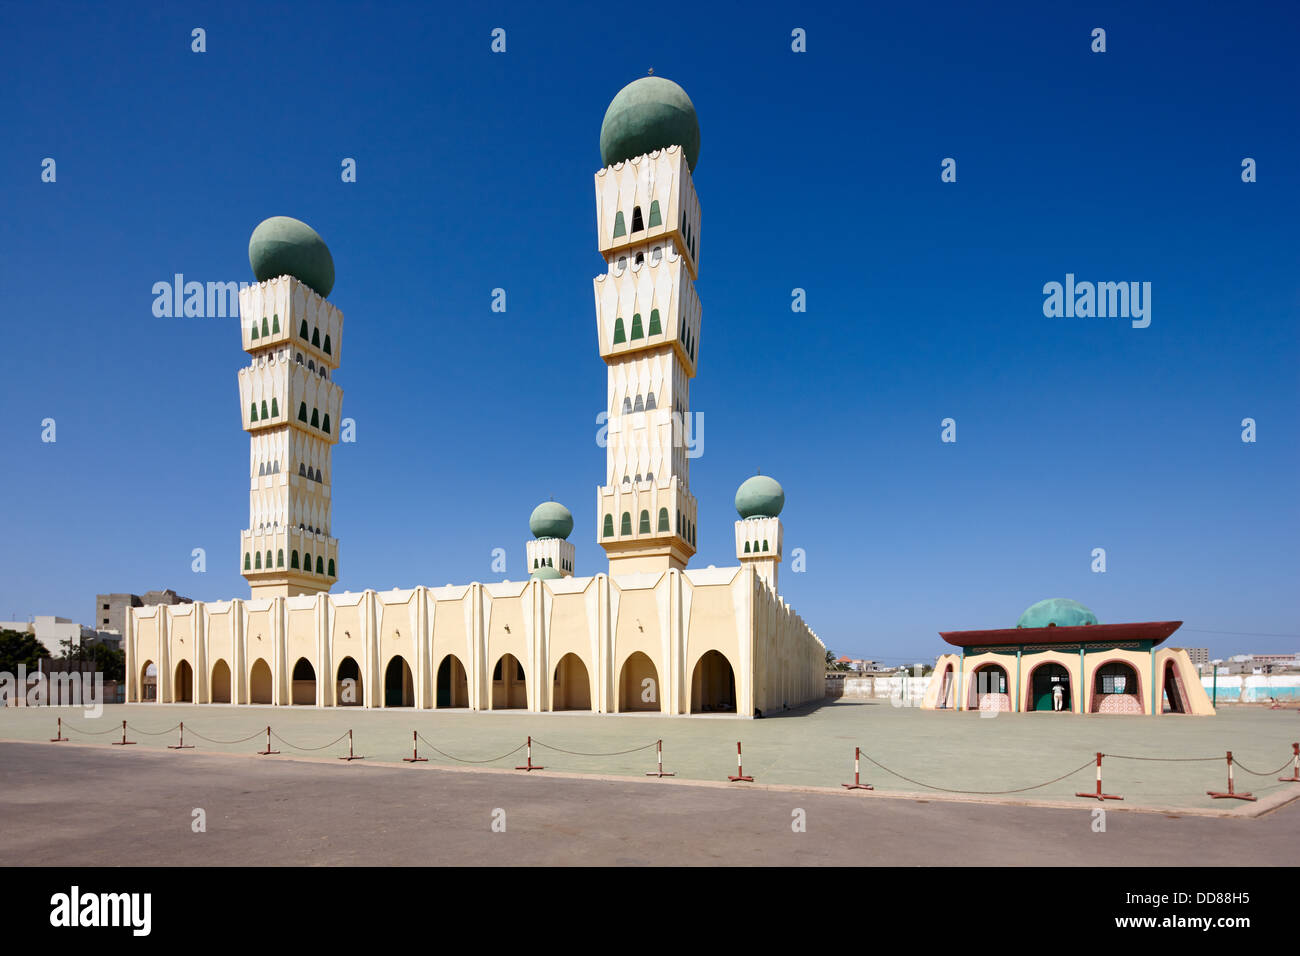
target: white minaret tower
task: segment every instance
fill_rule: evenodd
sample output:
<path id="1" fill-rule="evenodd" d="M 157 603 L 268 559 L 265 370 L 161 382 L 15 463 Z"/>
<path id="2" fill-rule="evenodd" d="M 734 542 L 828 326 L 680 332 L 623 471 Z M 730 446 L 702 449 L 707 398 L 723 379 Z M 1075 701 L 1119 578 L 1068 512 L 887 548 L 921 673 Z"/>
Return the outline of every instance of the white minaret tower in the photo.
<path id="1" fill-rule="evenodd" d="M 530 575 L 550 578 L 573 576 L 575 551 L 574 544 L 567 539 L 573 528 L 573 518 L 571 512 L 559 502 L 548 501 L 537 505 L 530 517 L 529 526 L 534 538 L 526 543 L 527 569 Z"/>
<path id="2" fill-rule="evenodd" d="M 684 568 L 696 549 L 697 504 L 689 489 L 689 452 L 697 432 L 690 410 L 689 384 L 696 372 L 702 308 L 693 285 L 697 275 L 700 208 L 691 176 L 699 151 L 699 129 L 693 105 L 683 89 L 669 80 L 651 75 L 628 84 L 612 100 L 602 124 L 600 143 L 604 167 L 596 175 L 598 246 L 609 270 L 594 280 L 599 350 L 608 367 L 607 474 L 597 493 L 597 539 L 608 555 L 611 574 Z"/>
<path id="3" fill-rule="evenodd" d="M 253 599 L 327 592 L 338 577 L 338 542 L 331 534 L 331 449 L 338 439 L 342 391 L 331 379 L 340 362 L 343 314 L 323 297 L 331 291 L 334 278 L 333 259 L 321 238 L 306 224 L 288 217 L 274 217 L 259 224 L 250 241 L 249 256 L 258 283 L 239 292 L 243 344 L 251 363 L 238 374 L 244 428 L 250 435 L 250 516 L 248 529 L 241 532 L 240 569 L 249 582 Z"/>
<path id="4" fill-rule="evenodd" d="M 735 505 L 740 518 L 735 524 L 737 557 L 742 565 L 753 565 L 761 579 L 766 580 L 774 592 L 778 587 L 778 566 L 782 558 L 783 528 L 779 516 L 784 505 L 784 493 L 780 484 L 770 477 L 759 474 L 743 482 L 736 494 Z"/>

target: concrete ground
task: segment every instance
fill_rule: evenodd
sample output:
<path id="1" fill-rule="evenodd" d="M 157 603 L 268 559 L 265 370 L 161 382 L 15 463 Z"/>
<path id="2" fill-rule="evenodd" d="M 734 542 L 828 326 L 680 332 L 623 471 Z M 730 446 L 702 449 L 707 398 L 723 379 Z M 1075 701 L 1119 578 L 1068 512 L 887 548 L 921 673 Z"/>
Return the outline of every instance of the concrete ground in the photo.
<path id="1" fill-rule="evenodd" d="M 1107 811 L 1100 833 L 1096 805 L 1082 801 L 1072 809 L 942 803 L 835 793 L 756 790 L 739 785 L 563 778 L 499 771 L 449 772 L 438 768 L 164 751 L 156 748 L 4 743 L 0 745 L 0 838 L 8 864 L 89 866 L 184 865 L 941 865 L 1252 866 L 1293 864 L 1300 841 L 1300 803 L 1293 803 L 1256 820 Z M 204 812 L 206 832 L 193 831 L 196 808 Z M 802 817 L 804 833 L 792 827 Z"/>
<path id="2" fill-rule="evenodd" d="M 182 719 L 198 752 L 250 753 L 264 746 L 265 735 L 237 744 L 213 743 L 198 736 L 227 741 L 257 733 L 270 723 L 283 756 L 345 754 L 347 742 L 330 744 L 351 727 L 356 751 L 370 762 L 396 762 L 410 754 L 412 730 L 421 732 L 420 753 L 437 766 L 511 768 L 522 761 L 525 736 L 535 737 L 534 760 L 551 772 L 632 777 L 644 785 L 643 772 L 654 767 L 654 740 L 663 738 L 665 767 L 683 780 L 722 781 L 735 770 L 735 741 L 743 741 L 745 771 L 761 785 L 834 788 L 851 779 L 854 745 L 889 771 L 863 758 L 862 774 L 882 794 L 923 794 L 932 801 L 954 797 L 932 787 L 969 791 L 1019 790 L 1076 771 L 1054 784 L 1003 796 L 971 794 L 968 799 L 1076 804 L 1075 792 L 1095 788 L 1094 751 L 1162 760 L 1104 759 L 1105 790 L 1125 797 L 1107 809 L 1156 809 L 1248 815 L 1300 793 L 1300 784 L 1279 784 L 1276 772 L 1300 737 L 1300 711 L 1248 707 L 1222 708 L 1217 717 L 1025 714 L 978 715 L 895 707 L 886 701 L 836 700 L 799 712 L 756 720 L 715 717 L 672 718 L 650 715 L 337 709 L 140 704 L 107 706 L 98 720 L 72 708 L 0 708 L 0 740 L 44 741 L 55 734 L 55 718 L 64 717 L 72 740 L 96 745 L 112 753 L 151 751 L 176 759 L 194 753 L 165 751 Z M 1211 800 L 1205 791 L 1225 789 L 1224 752 L 1231 749 L 1239 762 L 1236 784 L 1260 797 L 1260 804 Z M 134 747 L 108 748 L 125 718 Z M 614 756 L 585 756 L 562 752 L 607 753 L 631 750 Z"/>

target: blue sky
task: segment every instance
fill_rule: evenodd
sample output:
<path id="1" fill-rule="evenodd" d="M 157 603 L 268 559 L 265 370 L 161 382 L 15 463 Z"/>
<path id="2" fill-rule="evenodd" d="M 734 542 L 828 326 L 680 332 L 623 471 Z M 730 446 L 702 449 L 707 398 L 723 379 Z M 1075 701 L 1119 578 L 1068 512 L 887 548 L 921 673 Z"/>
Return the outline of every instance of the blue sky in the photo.
<path id="1" fill-rule="evenodd" d="M 289 214 L 311 223 L 331 246 L 338 276 L 331 299 L 346 315 L 340 383 L 358 441 L 334 449 L 334 532 L 340 540 L 340 591 L 521 577 L 529 511 L 550 496 L 573 509 L 579 574 L 605 570 L 593 513 L 605 457 L 594 438 L 607 380 L 596 346 L 591 278 L 604 268 L 596 248 L 593 181 L 602 113 L 616 91 L 651 68 L 687 89 L 701 118 L 700 365 L 691 405 L 704 415 L 704 451 L 689 476 L 700 505 L 696 566 L 734 564 L 733 491 L 757 467 L 784 483 L 786 549 L 805 549 L 807 572 L 782 571 L 782 593 L 835 652 L 901 663 L 934 658 L 940 630 L 1013 625 L 1022 608 L 1045 596 L 1075 597 L 1106 621 L 1184 619 L 1174 643 L 1227 653 L 1300 650 L 1298 380 L 1297 10 L 1294 5 L 1001 4 L 997 14 L 962 3 L 817 13 L 793 4 L 691 5 L 689 20 L 527 4 L 408 6 L 377 14 L 348 4 L 174 5 L 164 7 L 0 6 L 0 58 L 6 74 L 0 229 L 0 540 L 0 619 L 50 613 L 88 621 L 95 592 L 171 587 L 198 600 L 248 596 L 238 569 L 238 533 L 247 523 L 247 453 L 235 377 L 245 360 L 235 319 L 153 317 L 151 287 L 178 272 L 195 281 L 250 280 L 246 238 L 263 217 Z M 1043 285 L 1069 273 L 1082 280 L 1151 282 L 1151 323 L 1043 316 Z M 957 183 L 939 181 L 944 157 L 957 159 Z M 207 53 L 190 52 L 192 28 L 206 29 Z M 943 418 L 957 420 L 957 443 L 939 441 Z M 194 547 L 208 550 L 207 573 L 190 571 Z M 1092 28 L 1107 30 L 1107 52 L 1090 52 Z M 340 181 L 343 158 L 357 159 L 358 182 Z M 1242 158 L 1257 160 L 1258 182 L 1241 182 Z M 489 310 L 495 287 L 507 289 L 507 313 Z M 507 573 L 490 570 L 495 547 L 508 549 Z M 793 28 L 807 30 L 807 53 L 790 51 Z M 40 182 L 43 158 L 57 160 L 57 182 Z M 807 313 L 790 311 L 794 287 L 807 290 Z M 489 51 L 494 27 L 506 29 L 506 53 Z M 1241 442 L 1244 417 L 1257 420 L 1258 441 Z M 1090 571 L 1095 547 L 1106 548 L 1107 573 Z M 42 419 L 56 419 L 57 442 L 41 442 Z"/>

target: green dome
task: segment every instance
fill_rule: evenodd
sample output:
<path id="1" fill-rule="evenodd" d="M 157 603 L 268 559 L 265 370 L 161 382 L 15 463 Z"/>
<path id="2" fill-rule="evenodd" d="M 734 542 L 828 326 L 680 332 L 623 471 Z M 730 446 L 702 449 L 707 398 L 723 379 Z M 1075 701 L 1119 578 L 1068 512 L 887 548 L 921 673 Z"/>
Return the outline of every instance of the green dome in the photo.
<path id="1" fill-rule="evenodd" d="M 566 539 L 573 530 L 574 523 L 572 515 L 566 507 L 557 502 L 547 501 L 538 505 L 531 514 L 528 527 L 535 538 L 555 538 Z"/>
<path id="2" fill-rule="evenodd" d="M 249 241 L 249 261 L 257 281 L 262 282 L 284 275 L 294 276 L 324 298 L 331 292 L 335 280 L 334 263 L 328 248 L 319 235 L 307 224 L 291 217 L 277 216 L 266 219 L 255 228 Z"/>
<path id="3" fill-rule="evenodd" d="M 1037 602 L 1023 612 L 1017 623 L 1017 628 L 1038 628 L 1053 625 L 1062 627 L 1097 624 L 1098 620 L 1092 611 L 1078 602 L 1068 599 L 1054 598 Z"/>
<path id="4" fill-rule="evenodd" d="M 741 518 L 760 517 L 779 517 L 784 505 L 785 497 L 781 484 L 770 477 L 759 474 L 748 479 L 739 487 L 735 497 L 735 507 Z"/>
<path id="5" fill-rule="evenodd" d="M 600 148 L 603 164 L 607 166 L 660 149 L 675 145 L 683 147 L 689 167 L 693 172 L 699 155 L 700 134 L 697 116 L 692 102 L 681 86 L 663 77 L 647 76 L 633 81 L 618 92 L 607 109 L 600 132 Z"/>
<path id="6" fill-rule="evenodd" d="M 531 573 L 531 579 L 548 580 L 559 579 L 563 577 L 562 573 L 553 567 L 548 565 L 540 567 Z"/>

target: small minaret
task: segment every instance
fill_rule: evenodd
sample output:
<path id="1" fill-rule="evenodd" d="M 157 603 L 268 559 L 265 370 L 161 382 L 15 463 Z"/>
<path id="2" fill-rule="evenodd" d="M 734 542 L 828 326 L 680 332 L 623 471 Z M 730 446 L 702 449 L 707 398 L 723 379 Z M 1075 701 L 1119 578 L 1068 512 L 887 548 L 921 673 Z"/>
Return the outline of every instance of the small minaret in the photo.
<path id="1" fill-rule="evenodd" d="M 549 578 L 573 576 L 575 548 L 567 539 L 574 526 L 572 514 L 565 506 L 552 500 L 539 504 L 530 515 L 529 526 L 534 539 L 527 542 L 527 569 L 530 575 Z"/>
<path id="2" fill-rule="evenodd" d="M 327 592 L 338 577 L 338 543 L 331 533 L 331 451 L 338 438 L 342 391 L 331 379 L 340 362 L 343 314 L 326 300 L 334 281 L 333 259 L 321 238 L 306 224 L 288 217 L 273 217 L 259 224 L 250 238 L 249 257 L 257 283 L 239 291 L 243 346 L 250 356 L 250 364 L 239 372 L 241 415 L 250 439 L 250 526 L 241 533 L 240 566 L 255 599 Z"/>
<path id="3" fill-rule="evenodd" d="M 783 508 L 785 497 L 781 485 L 772 478 L 759 474 L 743 482 L 736 493 L 735 506 L 740 518 L 736 523 L 736 542 L 737 556 L 742 565 L 754 565 L 759 577 L 763 579 L 776 591 L 778 587 L 778 565 L 782 557 L 782 526 L 779 516 Z"/>
<path id="4" fill-rule="evenodd" d="M 697 503 L 689 488 L 689 458 L 695 430 L 690 408 L 690 382 L 696 373 L 701 326 L 701 304 L 694 287 L 699 261 L 700 207 L 691 176 L 699 153 L 700 134 L 694 107 L 682 87 L 666 79 L 653 75 L 634 81 L 613 97 L 599 134 L 603 168 L 595 174 L 598 246 L 607 270 L 594 280 L 599 353 L 607 365 L 606 476 L 597 493 L 597 541 L 607 553 L 611 574 L 683 570 L 696 551 Z"/>

